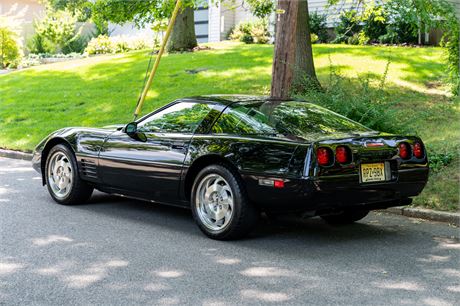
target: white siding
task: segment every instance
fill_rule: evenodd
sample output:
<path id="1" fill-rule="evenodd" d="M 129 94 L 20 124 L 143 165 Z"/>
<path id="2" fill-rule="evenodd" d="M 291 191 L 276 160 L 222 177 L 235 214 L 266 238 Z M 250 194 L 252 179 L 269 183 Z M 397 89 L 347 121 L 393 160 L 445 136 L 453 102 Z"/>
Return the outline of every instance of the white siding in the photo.
<path id="1" fill-rule="evenodd" d="M 208 41 L 211 42 L 217 42 L 221 40 L 220 37 L 221 28 L 220 25 L 220 18 L 221 14 L 220 13 L 221 7 L 220 3 L 214 3 L 216 4 L 211 4 L 208 9 L 209 11 L 209 37 Z"/>
<path id="2" fill-rule="evenodd" d="M 235 24 L 235 10 L 229 9 L 224 6 L 221 6 L 220 28 L 221 32 L 220 35 L 220 39 L 223 40 L 227 39 L 227 35 L 234 26 Z"/>
<path id="3" fill-rule="evenodd" d="M 236 3 L 237 7 L 235 10 L 235 14 L 234 21 L 235 25 L 241 22 L 256 19 L 256 18 L 250 11 L 247 4 L 246 4 L 241 0 L 237 0 Z"/>
<path id="4" fill-rule="evenodd" d="M 150 27 L 150 25 L 147 25 L 142 28 L 139 28 L 134 25 L 135 24 L 130 22 L 122 25 L 111 23 L 110 22 L 108 27 L 110 36 L 116 36 L 123 35 L 133 37 L 153 37 L 153 32 Z"/>

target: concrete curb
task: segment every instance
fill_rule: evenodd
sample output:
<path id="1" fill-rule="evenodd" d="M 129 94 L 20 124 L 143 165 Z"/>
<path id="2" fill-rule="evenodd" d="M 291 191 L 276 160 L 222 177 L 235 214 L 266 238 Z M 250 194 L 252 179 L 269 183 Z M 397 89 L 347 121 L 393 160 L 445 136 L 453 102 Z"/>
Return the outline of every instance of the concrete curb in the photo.
<path id="1" fill-rule="evenodd" d="M 454 212 L 435 211 L 435 210 L 419 208 L 409 207 L 392 207 L 382 211 L 385 212 L 401 215 L 408 217 L 418 218 L 433 221 L 444 222 L 456 225 L 456 226 L 460 226 L 460 213 Z"/>
<path id="2" fill-rule="evenodd" d="M 25 160 L 29 161 L 32 160 L 32 154 L 18 151 L 8 150 L 4 149 L 0 149 L 0 157 L 5 157 L 9 158 Z"/>

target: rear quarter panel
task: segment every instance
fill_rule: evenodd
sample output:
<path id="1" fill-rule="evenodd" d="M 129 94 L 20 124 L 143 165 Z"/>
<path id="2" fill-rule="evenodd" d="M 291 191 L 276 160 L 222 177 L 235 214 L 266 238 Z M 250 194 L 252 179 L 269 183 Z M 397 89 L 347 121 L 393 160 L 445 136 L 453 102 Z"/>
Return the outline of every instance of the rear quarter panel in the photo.
<path id="1" fill-rule="evenodd" d="M 305 158 L 308 147 L 295 142 L 231 136 L 205 135 L 196 135 L 192 139 L 187 157 L 185 161 L 185 167 L 187 168 L 192 165 L 194 161 L 203 156 L 212 155 L 217 155 L 223 158 L 232 164 L 239 172 L 244 181 L 250 200 L 260 205 L 278 205 L 282 202 L 289 202 L 289 197 L 297 197 L 298 193 L 292 191 L 292 187 L 300 191 L 299 179 L 302 175 L 305 163 Z M 285 181 L 286 188 L 280 189 L 259 184 L 260 179 L 281 179 Z"/>

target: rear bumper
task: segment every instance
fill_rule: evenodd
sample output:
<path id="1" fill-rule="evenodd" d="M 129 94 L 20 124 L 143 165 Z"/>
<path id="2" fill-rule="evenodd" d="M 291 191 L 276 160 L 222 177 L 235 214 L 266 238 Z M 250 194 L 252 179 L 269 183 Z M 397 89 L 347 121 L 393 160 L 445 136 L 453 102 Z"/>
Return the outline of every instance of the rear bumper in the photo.
<path id="1" fill-rule="evenodd" d="M 256 195 L 250 192 L 250 198 L 262 209 L 270 211 L 288 212 L 289 211 L 312 211 L 335 210 L 366 206 L 370 209 L 386 208 L 392 206 L 405 205 L 409 204 L 408 198 L 418 195 L 424 188 L 428 179 L 428 167 L 403 170 L 398 171 L 397 179 L 388 182 L 364 184 L 359 183 L 359 175 L 350 175 L 314 178 L 287 180 L 283 189 L 277 189 L 260 186 L 256 186 L 253 182 L 253 188 L 258 188 L 259 190 Z"/>

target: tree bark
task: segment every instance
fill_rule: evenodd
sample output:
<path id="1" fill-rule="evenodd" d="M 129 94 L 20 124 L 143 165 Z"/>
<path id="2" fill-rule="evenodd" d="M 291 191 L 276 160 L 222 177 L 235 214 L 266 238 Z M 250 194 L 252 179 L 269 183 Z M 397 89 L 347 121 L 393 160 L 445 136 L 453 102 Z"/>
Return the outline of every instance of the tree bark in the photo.
<path id="1" fill-rule="evenodd" d="M 279 0 L 278 3 L 278 11 L 283 12 L 277 16 L 276 31 L 276 35 L 274 55 L 272 71 L 271 97 L 275 99 L 284 99 L 289 97 L 290 95 L 294 75 L 296 38 L 297 16 L 299 1 Z"/>
<path id="2" fill-rule="evenodd" d="M 197 46 L 197 43 L 195 31 L 194 16 L 194 12 L 192 7 L 185 7 L 178 15 L 172 31 L 170 39 L 167 45 L 167 52 L 176 51 L 181 51 L 190 50 Z"/>
<path id="3" fill-rule="evenodd" d="M 300 0 L 298 9 L 297 18 L 296 36 L 295 57 L 294 82 L 294 87 L 296 91 L 301 92 L 310 89 L 320 89 L 321 87 L 316 75 L 313 57 L 309 19 L 308 3 L 307 0 Z"/>

